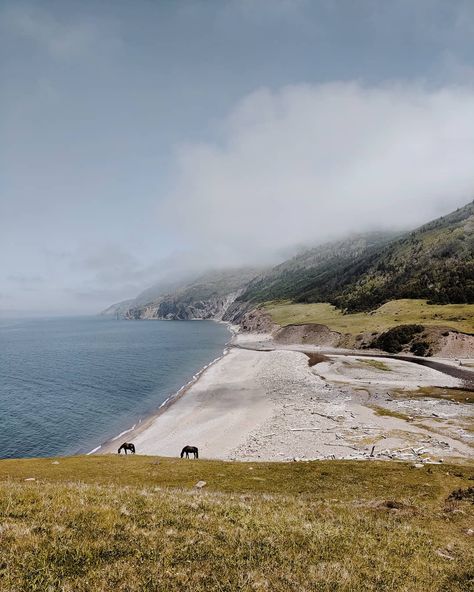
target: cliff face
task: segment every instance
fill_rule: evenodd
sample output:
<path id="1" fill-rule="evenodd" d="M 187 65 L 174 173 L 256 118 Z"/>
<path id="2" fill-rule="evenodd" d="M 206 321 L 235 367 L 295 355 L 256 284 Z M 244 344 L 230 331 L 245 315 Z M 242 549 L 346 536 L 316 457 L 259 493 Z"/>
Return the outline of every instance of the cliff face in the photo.
<path id="1" fill-rule="evenodd" d="M 148 319 L 181 320 L 209 319 L 216 320 L 223 320 L 229 308 L 241 292 L 237 291 L 223 296 L 212 296 L 206 299 L 200 300 L 193 300 L 189 302 L 184 302 L 178 297 L 171 296 L 162 298 L 155 302 L 142 306 L 129 308 L 123 316 L 127 319 Z"/>
<path id="2" fill-rule="evenodd" d="M 191 320 L 200 319 L 224 320 L 231 322 L 239 322 L 242 315 L 250 306 L 246 303 L 235 303 L 237 299 L 251 280 L 263 270 L 252 268 L 241 268 L 222 271 L 209 272 L 176 287 L 161 294 L 157 293 L 152 299 L 146 300 L 146 296 L 150 294 L 150 290 L 146 291 L 125 307 L 120 309 L 120 317 L 127 319 Z"/>

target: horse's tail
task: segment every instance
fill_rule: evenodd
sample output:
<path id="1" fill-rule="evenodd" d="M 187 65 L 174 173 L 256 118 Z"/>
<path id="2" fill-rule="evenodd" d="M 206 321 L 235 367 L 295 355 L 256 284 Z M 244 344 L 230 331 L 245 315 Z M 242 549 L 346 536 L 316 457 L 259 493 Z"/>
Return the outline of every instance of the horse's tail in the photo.
<path id="1" fill-rule="evenodd" d="M 130 450 L 131 450 L 134 455 L 136 451 L 135 448 L 134 444 L 130 444 Z"/>
<path id="2" fill-rule="evenodd" d="M 199 458 L 198 450 L 196 447 L 196 458 Z"/>

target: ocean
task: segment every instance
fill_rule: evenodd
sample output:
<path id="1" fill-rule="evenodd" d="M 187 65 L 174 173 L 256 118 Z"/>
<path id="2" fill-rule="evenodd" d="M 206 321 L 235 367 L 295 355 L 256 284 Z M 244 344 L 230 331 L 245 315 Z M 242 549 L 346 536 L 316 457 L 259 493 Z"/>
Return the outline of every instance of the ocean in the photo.
<path id="1" fill-rule="evenodd" d="M 0 320 L 0 458 L 8 458 L 65 455 L 89 452 L 108 439 L 123 432 L 159 408 L 160 404 L 187 382 L 205 365 L 221 355 L 230 335 L 225 325 L 209 321 L 129 321 L 100 317 Z"/>

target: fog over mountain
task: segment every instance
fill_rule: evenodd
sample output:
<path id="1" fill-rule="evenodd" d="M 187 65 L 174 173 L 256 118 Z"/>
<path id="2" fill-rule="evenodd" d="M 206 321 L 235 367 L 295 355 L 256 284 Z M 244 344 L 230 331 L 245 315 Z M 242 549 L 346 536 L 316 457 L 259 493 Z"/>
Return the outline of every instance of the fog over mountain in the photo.
<path id="1" fill-rule="evenodd" d="M 332 83 L 323 85 L 288 86 L 276 92 L 263 89 L 244 98 L 225 121 L 221 143 L 191 145 L 182 150 L 176 191 L 166 205 L 166 214 L 177 218 L 181 230 L 211 251 L 218 244 L 223 253 L 215 253 L 214 257 L 244 262 L 256 257 L 269 257 L 279 249 L 302 242 L 309 243 L 357 231 L 378 228 L 408 228 L 448 211 L 474 195 L 474 173 L 471 168 L 474 140 L 474 89 L 444 88 L 431 91 L 417 85 L 389 84 L 369 88 L 357 83 Z"/>
<path id="2" fill-rule="evenodd" d="M 0 189 L 0 313 L 90 313 L 137 294 L 157 282 L 172 282 L 211 268 L 270 265 L 288 258 L 299 248 L 357 232 L 410 229 L 467 204 L 474 197 L 474 5 L 468 0 L 376 3 L 371 1 L 246 0 L 162 2 L 4 1 L 0 3 L 0 96 L 2 180 Z"/>

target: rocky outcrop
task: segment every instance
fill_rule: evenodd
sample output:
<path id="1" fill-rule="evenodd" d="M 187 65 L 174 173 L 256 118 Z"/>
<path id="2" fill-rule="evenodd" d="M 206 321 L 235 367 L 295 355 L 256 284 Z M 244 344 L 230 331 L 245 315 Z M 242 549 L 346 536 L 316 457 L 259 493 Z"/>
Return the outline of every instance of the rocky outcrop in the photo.
<path id="1" fill-rule="evenodd" d="M 263 270 L 259 268 L 233 268 L 231 269 L 210 271 L 188 280 L 173 284 L 163 284 L 161 288 L 158 284 L 144 291 L 131 301 L 110 307 L 107 312 L 112 310 L 123 318 L 127 319 L 190 320 L 201 319 L 224 320 L 235 323 L 239 322 L 243 313 L 251 306 L 248 302 L 236 303 L 237 299 L 251 280 Z"/>
<path id="2" fill-rule="evenodd" d="M 474 358 L 474 335 L 460 332 L 448 327 L 425 327 L 425 338 L 429 345 L 433 355 L 444 358 Z"/>
<path id="3" fill-rule="evenodd" d="M 223 320 L 225 314 L 240 292 L 234 292 L 222 297 L 212 297 L 205 300 L 192 300 L 187 302 L 178 298 L 170 297 L 164 297 L 155 302 L 141 306 L 128 309 L 124 315 L 126 319 L 187 320 L 204 320 L 208 319 L 217 320 Z"/>
<path id="4" fill-rule="evenodd" d="M 271 316 L 266 312 L 259 308 L 258 308 L 245 311 L 239 322 L 242 331 L 257 333 L 272 333 L 275 331 L 282 330 L 272 320 Z"/>

